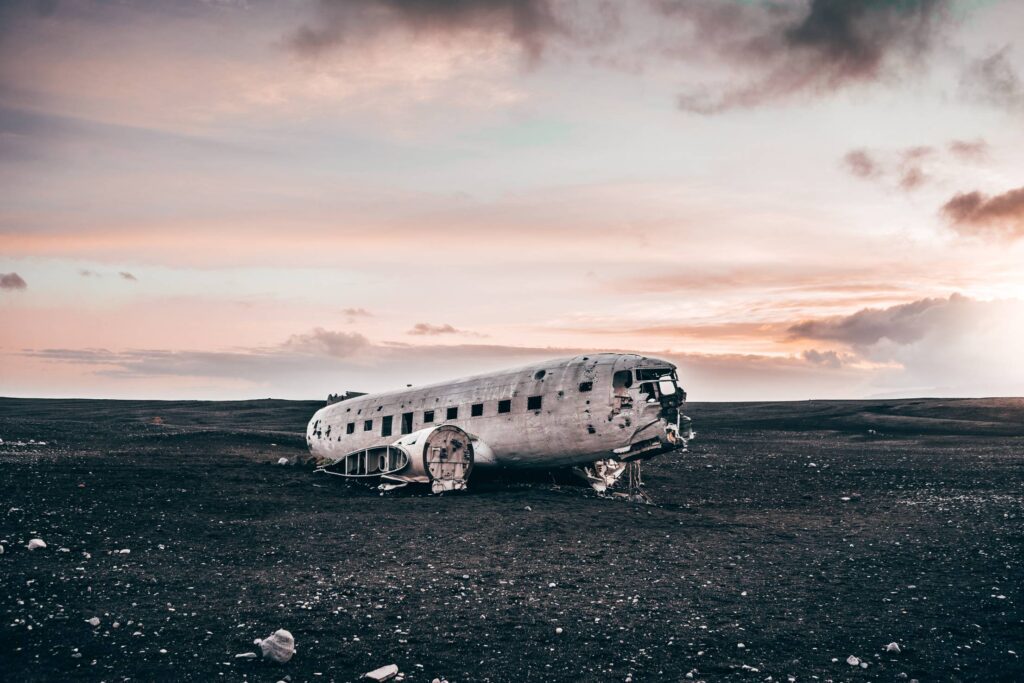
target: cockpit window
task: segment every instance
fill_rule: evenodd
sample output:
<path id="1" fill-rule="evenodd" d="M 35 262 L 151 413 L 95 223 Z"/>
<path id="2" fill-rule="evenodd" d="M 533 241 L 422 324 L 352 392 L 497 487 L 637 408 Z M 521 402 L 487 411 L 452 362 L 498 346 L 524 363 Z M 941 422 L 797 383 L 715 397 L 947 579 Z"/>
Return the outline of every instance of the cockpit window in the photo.
<path id="1" fill-rule="evenodd" d="M 659 380 L 666 377 L 672 379 L 676 379 L 675 370 L 671 368 L 644 368 L 636 370 L 637 381 L 642 382 L 652 380 Z"/>

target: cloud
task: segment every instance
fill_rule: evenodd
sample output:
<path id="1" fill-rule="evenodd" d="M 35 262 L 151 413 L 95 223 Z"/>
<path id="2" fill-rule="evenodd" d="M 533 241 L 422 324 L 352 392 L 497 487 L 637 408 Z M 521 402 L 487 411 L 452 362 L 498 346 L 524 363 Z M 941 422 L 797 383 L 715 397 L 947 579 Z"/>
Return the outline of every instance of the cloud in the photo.
<path id="1" fill-rule="evenodd" d="M 27 288 L 27 284 L 21 276 L 14 272 L 10 273 L 0 273 L 0 289 L 23 290 Z"/>
<path id="2" fill-rule="evenodd" d="M 137 278 L 133 274 L 129 272 L 121 271 L 118 275 L 123 279 L 130 281 L 137 281 Z"/>
<path id="3" fill-rule="evenodd" d="M 809 349 L 801 352 L 801 357 L 812 364 L 836 369 L 842 367 L 843 360 L 838 352 L 832 350 L 824 351 L 819 351 L 815 349 Z"/>
<path id="4" fill-rule="evenodd" d="M 284 348 L 288 350 L 308 354 L 319 354 L 339 358 L 351 357 L 358 352 L 367 348 L 370 344 L 369 340 L 361 334 L 336 331 L 331 331 L 318 327 L 310 332 L 291 336 L 284 344 Z"/>
<path id="5" fill-rule="evenodd" d="M 356 39 L 379 33 L 392 26 L 400 26 L 415 34 L 436 34 L 447 35 L 472 32 L 480 32 L 501 35 L 518 44 L 530 59 L 535 60 L 542 54 L 550 37 L 561 30 L 549 0 L 391 0 L 319 0 L 315 17 L 287 36 L 284 42 L 288 48 L 303 58 L 317 58 Z"/>
<path id="6" fill-rule="evenodd" d="M 961 76 L 959 87 L 961 96 L 966 100 L 995 106 L 1011 110 L 1017 110 L 1024 106 L 1024 84 L 1007 57 L 1011 46 L 1007 45 L 986 57 L 979 58 L 970 63 Z"/>
<path id="7" fill-rule="evenodd" d="M 849 315 L 802 321 L 789 328 L 791 338 L 833 343 L 849 350 L 849 354 L 839 351 L 836 358 L 842 365 L 871 364 L 878 369 L 871 383 L 875 388 L 907 395 L 1019 395 L 1024 382 L 1024 349 L 1019 340 L 1024 337 L 1024 301 L 1016 299 L 984 301 L 954 294 L 947 298 L 929 298 L 884 308 L 866 308 Z M 833 362 L 828 353 L 804 352 L 808 361 Z"/>
<path id="8" fill-rule="evenodd" d="M 925 145 L 919 145 L 896 150 L 870 150 L 861 148 L 852 150 L 843 157 L 841 164 L 854 175 L 860 178 L 881 181 L 888 185 L 893 183 L 896 188 L 909 192 L 918 189 L 933 180 L 933 172 L 942 170 L 946 165 L 938 162 L 944 161 L 939 149 Z M 961 161 L 977 161 L 985 157 L 988 147 L 984 140 L 979 139 L 974 141 L 953 140 L 946 147 L 950 155 Z"/>
<path id="9" fill-rule="evenodd" d="M 878 164 L 869 153 L 866 149 L 859 149 L 848 152 L 843 158 L 843 165 L 854 175 L 861 178 L 869 178 L 876 177 L 881 174 L 881 170 Z"/>
<path id="10" fill-rule="evenodd" d="M 944 311 L 946 307 L 959 305 L 968 299 L 955 294 L 948 299 L 926 299 L 882 309 L 863 309 L 851 315 L 803 321 L 790 326 L 788 330 L 791 339 L 805 339 L 840 342 L 855 347 L 866 347 L 885 339 L 901 344 L 909 344 L 921 338 L 937 311 Z"/>
<path id="11" fill-rule="evenodd" d="M 436 325 L 422 322 L 414 325 L 407 333 L 408 335 L 422 336 L 457 335 L 472 336 L 485 336 L 474 332 L 458 329 L 449 324 Z"/>
<path id="12" fill-rule="evenodd" d="M 79 269 L 79 275 L 83 277 L 98 277 L 96 278 L 102 277 L 101 273 L 92 270 L 86 269 Z"/>
<path id="13" fill-rule="evenodd" d="M 783 3 L 739 4 L 693 0 L 662 1 L 666 13 L 693 24 L 693 35 L 722 61 L 753 70 L 757 75 L 743 85 L 683 93 L 677 102 L 682 109 L 708 115 L 731 109 L 751 107 L 801 94 L 820 94 L 835 91 L 854 84 L 873 82 L 920 64 L 922 58 L 932 47 L 946 22 L 948 0 L 903 0 L 897 3 L 883 0 L 812 0 L 804 11 Z"/>
<path id="14" fill-rule="evenodd" d="M 959 140 L 954 140 L 949 143 L 948 147 L 951 153 L 962 161 L 980 161 L 987 158 L 989 151 L 989 144 L 983 139 L 979 138 L 971 141 Z"/>
<path id="15" fill-rule="evenodd" d="M 342 310 L 345 315 L 351 318 L 362 318 L 371 317 L 374 315 L 367 310 L 361 307 L 349 307 Z"/>
<path id="16" fill-rule="evenodd" d="M 1016 239 L 1024 236 L 1024 186 L 995 196 L 986 195 L 978 191 L 957 194 L 944 205 L 941 210 L 944 215 L 952 224 L 955 230 L 961 234 L 1004 239 Z"/>

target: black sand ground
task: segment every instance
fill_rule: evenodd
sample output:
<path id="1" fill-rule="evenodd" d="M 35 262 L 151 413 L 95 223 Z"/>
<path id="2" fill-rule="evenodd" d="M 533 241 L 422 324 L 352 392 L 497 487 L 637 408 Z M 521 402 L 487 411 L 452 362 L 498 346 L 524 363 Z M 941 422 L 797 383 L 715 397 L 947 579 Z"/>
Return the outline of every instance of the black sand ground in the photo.
<path id="1" fill-rule="evenodd" d="M 410 681 L 682 680 L 817 681 L 1024 681 L 1024 571 L 1024 400 L 694 404 L 689 410 L 700 436 L 689 453 L 668 455 L 645 466 L 656 508 L 597 498 L 584 488 L 537 483 L 474 482 L 472 493 L 439 497 L 403 494 L 383 496 L 338 480 L 270 463 L 304 454 L 301 432 L 316 403 L 265 401 L 238 403 L 3 400 L 0 410 L 0 677 L 4 680 L 158 680 L 347 681 L 383 664 L 396 663 Z M 293 632 L 299 652 L 284 666 L 234 658 L 279 627 Z M 31 552 L 24 547 L 35 536 L 49 547 Z M 867 669 L 846 664 L 851 654 L 868 663 Z M 900 644 L 900 654 L 884 651 L 890 641 Z"/>

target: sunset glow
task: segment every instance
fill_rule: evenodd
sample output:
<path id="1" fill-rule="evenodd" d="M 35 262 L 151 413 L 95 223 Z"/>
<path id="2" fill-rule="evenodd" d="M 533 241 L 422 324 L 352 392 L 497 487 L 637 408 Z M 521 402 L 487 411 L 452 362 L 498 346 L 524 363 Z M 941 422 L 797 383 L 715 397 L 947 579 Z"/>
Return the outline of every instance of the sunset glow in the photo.
<path id="1" fill-rule="evenodd" d="M 693 400 L 1024 395 L 1024 46 L 1024 5 L 1010 0 L 875 2 L 716 0 L 586 3 L 538 0 L 448 3 L 391 0 L 122 3 L 24 0 L 0 8 L 0 382 L 1 395 L 166 398 L 317 398 L 343 390 L 382 390 L 591 350 L 638 351 L 671 359 Z"/>

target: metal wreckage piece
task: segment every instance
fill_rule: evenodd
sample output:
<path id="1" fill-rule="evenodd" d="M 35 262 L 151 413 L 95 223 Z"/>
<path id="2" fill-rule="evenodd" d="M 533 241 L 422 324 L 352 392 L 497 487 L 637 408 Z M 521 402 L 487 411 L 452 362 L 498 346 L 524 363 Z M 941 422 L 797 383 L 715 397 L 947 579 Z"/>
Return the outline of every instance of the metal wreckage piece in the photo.
<path id="1" fill-rule="evenodd" d="M 672 451 L 684 451 L 694 435 L 689 418 L 681 413 L 687 395 L 677 384 L 676 367 L 664 360 L 631 354 L 602 353 L 561 359 L 426 386 L 376 394 L 349 393 L 334 397 L 310 419 L 306 435 L 307 445 L 319 464 L 317 472 L 359 480 L 375 480 L 382 491 L 416 484 L 427 485 L 434 494 L 465 490 L 474 467 L 504 470 L 570 468 L 600 494 L 649 502 L 641 477 L 641 461 Z"/>

